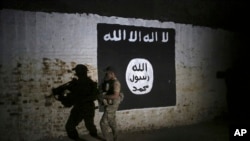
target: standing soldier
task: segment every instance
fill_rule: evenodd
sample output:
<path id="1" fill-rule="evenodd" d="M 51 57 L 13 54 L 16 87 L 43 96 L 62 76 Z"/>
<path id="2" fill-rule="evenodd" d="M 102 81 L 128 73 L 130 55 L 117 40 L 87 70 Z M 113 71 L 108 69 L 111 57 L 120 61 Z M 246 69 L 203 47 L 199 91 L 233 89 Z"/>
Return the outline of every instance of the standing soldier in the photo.
<path id="1" fill-rule="evenodd" d="M 68 119 L 65 127 L 69 138 L 70 138 L 76 141 L 83 141 L 83 139 L 80 139 L 78 133 L 76 129 L 76 127 L 83 119 L 85 124 L 85 125 L 89 132 L 92 137 L 99 138 L 97 134 L 97 129 L 94 123 L 95 107 L 94 100 L 98 99 L 97 98 L 96 87 L 96 83 L 90 79 L 87 75 L 87 71 L 88 71 L 87 67 L 85 65 L 79 64 L 73 69 L 75 72 L 78 79 L 75 80 L 74 85 L 72 85 L 69 89 L 72 93 L 73 108 L 71 110 L 70 115 Z"/>
<path id="2" fill-rule="evenodd" d="M 103 92 L 104 90 L 106 94 L 102 97 L 106 101 L 104 105 L 104 112 L 100 122 L 101 129 L 104 137 L 107 141 L 108 139 L 108 129 L 111 128 L 113 136 L 113 141 L 117 141 L 117 129 L 116 116 L 116 112 L 118 109 L 120 102 L 121 99 L 120 94 L 121 86 L 119 81 L 116 77 L 114 69 L 111 67 L 107 67 L 105 71 L 107 71 L 106 72 L 104 80 L 105 80 L 104 85 L 102 85 L 103 89 Z"/>

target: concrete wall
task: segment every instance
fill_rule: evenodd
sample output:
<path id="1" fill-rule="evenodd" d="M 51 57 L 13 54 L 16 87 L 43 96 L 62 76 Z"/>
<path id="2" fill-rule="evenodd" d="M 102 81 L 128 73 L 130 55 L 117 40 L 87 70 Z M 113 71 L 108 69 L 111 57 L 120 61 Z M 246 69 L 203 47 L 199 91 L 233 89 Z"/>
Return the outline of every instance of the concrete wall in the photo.
<path id="1" fill-rule="evenodd" d="M 168 127 L 194 123 L 213 118 L 220 115 L 227 110 L 226 103 L 226 89 L 224 81 L 216 78 L 216 72 L 219 70 L 224 70 L 231 65 L 231 52 L 228 48 L 233 45 L 234 34 L 223 30 L 181 24 L 170 22 L 160 22 L 156 20 L 149 20 L 114 17 L 105 17 L 92 14 L 66 14 L 16 11 L 12 10 L 1 10 L 0 27 L 0 94 L 0 140 L 13 141 L 32 141 L 47 137 L 53 137 L 66 136 L 64 125 L 68 117 L 70 109 L 62 108 L 60 103 L 50 98 L 44 98 L 51 94 L 51 88 L 57 86 L 70 80 L 73 76 L 72 67 L 79 63 L 87 65 L 90 70 L 89 74 L 93 80 L 97 81 L 97 23 L 108 23 L 149 27 L 172 28 L 176 29 L 176 88 L 177 102 L 176 106 L 155 108 L 126 110 L 118 111 L 117 115 L 118 127 L 121 132 L 132 131 L 156 129 L 162 127 Z M 99 121 L 103 113 L 96 110 L 95 121 L 100 134 Z M 81 134 L 88 134 L 84 124 L 79 124 L 79 130 Z"/>

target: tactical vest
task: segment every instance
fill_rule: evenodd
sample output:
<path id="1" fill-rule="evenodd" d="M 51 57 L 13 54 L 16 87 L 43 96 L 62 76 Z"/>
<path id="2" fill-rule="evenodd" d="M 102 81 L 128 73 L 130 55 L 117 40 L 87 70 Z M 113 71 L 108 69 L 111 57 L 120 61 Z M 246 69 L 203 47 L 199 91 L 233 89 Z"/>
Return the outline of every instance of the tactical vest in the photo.
<path id="1" fill-rule="evenodd" d="M 107 91 L 107 95 L 111 95 L 114 94 L 114 84 L 116 80 L 109 80 L 106 85 L 109 85 L 106 87 L 108 87 Z"/>

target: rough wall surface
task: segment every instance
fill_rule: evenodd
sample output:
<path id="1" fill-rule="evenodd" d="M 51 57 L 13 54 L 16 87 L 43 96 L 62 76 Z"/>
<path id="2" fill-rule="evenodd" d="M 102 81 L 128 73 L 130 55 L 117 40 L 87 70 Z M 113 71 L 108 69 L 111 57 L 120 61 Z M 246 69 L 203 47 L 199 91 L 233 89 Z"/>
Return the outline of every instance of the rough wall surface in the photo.
<path id="1" fill-rule="evenodd" d="M 119 130 L 123 132 L 129 131 L 148 130 L 164 127 L 168 127 L 194 123 L 213 118 L 220 115 L 227 110 L 226 103 L 226 89 L 223 80 L 216 79 L 216 72 L 219 70 L 224 70 L 231 65 L 231 53 L 230 46 L 234 45 L 233 40 L 233 34 L 224 30 L 180 24 L 171 22 L 161 22 L 154 20 L 147 20 L 127 18 L 111 17 L 105 17 L 92 14 L 66 14 L 34 12 L 29 12 L 10 10 L 1 10 L 0 27 L 0 103 L 0 140 L 13 141 L 32 141 L 47 137 L 53 137 L 66 136 L 64 126 L 69 114 L 69 110 L 62 107 L 59 102 L 45 96 L 51 95 L 51 88 L 55 87 L 70 80 L 73 76 L 72 67 L 79 63 L 87 65 L 90 70 L 89 74 L 94 81 L 97 81 L 97 31 L 96 27 L 97 23 L 107 23 L 150 27 L 173 28 L 176 30 L 176 42 L 175 46 L 176 50 L 176 88 L 177 102 L 176 106 L 156 108 L 138 109 L 118 111 L 117 118 Z M 96 110 L 95 122 L 100 133 L 99 121 L 103 113 Z M 86 135 L 87 131 L 83 124 L 79 124 L 79 131 Z"/>

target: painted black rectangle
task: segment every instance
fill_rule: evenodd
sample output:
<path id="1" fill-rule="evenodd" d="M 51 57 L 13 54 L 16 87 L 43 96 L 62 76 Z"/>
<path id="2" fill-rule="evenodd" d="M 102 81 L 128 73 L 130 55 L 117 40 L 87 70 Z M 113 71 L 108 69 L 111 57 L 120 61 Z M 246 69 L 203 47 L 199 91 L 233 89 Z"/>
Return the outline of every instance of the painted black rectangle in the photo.
<path id="1" fill-rule="evenodd" d="M 144 108 L 159 107 L 174 106 L 176 103 L 175 62 L 175 30 L 171 28 L 157 28 L 133 26 L 113 24 L 105 24 L 101 23 L 97 25 L 98 47 L 97 55 L 98 65 L 98 81 L 101 82 L 104 75 L 103 69 L 108 66 L 112 66 L 116 69 L 117 77 L 121 81 L 122 91 L 125 95 L 124 100 L 120 106 L 120 110 Z"/>

